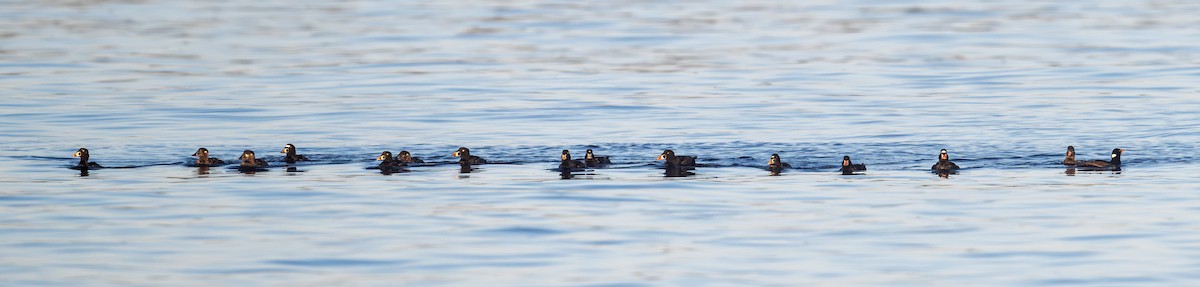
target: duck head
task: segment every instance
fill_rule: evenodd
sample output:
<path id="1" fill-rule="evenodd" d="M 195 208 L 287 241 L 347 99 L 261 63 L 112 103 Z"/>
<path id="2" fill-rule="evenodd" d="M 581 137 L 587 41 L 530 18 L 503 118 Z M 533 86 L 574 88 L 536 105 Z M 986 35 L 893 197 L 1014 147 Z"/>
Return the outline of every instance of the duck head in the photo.
<path id="1" fill-rule="evenodd" d="M 776 165 L 781 163 L 781 159 L 779 155 L 777 154 L 772 154 L 769 159 L 768 164 L 771 165 Z"/>
<path id="2" fill-rule="evenodd" d="M 455 152 L 451 154 L 451 156 L 458 157 L 466 158 L 470 156 L 470 152 L 468 148 L 464 147 L 459 147 Z"/>
<path id="3" fill-rule="evenodd" d="M 378 161 L 389 161 L 393 160 L 393 156 L 391 152 L 389 151 L 383 151 L 380 156 L 379 156 L 375 159 Z"/>
<path id="4" fill-rule="evenodd" d="M 254 166 L 256 161 L 255 154 L 253 151 L 249 150 L 244 150 L 242 154 L 239 157 L 242 163 L 242 165 L 249 166 Z"/>
<path id="5" fill-rule="evenodd" d="M 1121 164 L 1121 156 L 1125 150 L 1120 148 L 1115 148 L 1112 152 L 1110 156 L 1111 158 L 1111 164 L 1118 166 Z"/>
<path id="6" fill-rule="evenodd" d="M 90 157 L 88 149 L 84 148 L 79 148 L 76 152 L 72 154 L 72 157 L 76 157 L 80 158 L 79 165 L 83 165 L 86 166 L 89 158 Z"/>
<path id="7" fill-rule="evenodd" d="M 941 149 L 940 152 L 939 157 L 939 161 L 949 161 L 948 153 L 946 149 Z"/>
<path id="8" fill-rule="evenodd" d="M 657 157 L 656 160 L 666 160 L 669 162 L 674 162 L 675 158 L 676 158 L 675 154 L 672 150 L 666 149 L 668 150 L 664 150 L 664 152 Z"/>
<path id="9" fill-rule="evenodd" d="M 595 156 L 592 149 L 587 149 L 585 153 L 585 160 L 594 160 L 595 158 Z"/>
<path id="10" fill-rule="evenodd" d="M 841 165 L 844 167 L 850 166 L 852 163 L 849 156 L 844 156 Z"/>
<path id="11" fill-rule="evenodd" d="M 290 157 L 296 155 L 296 148 L 293 144 L 289 144 L 284 145 L 286 146 L 281 150 L 281 153 L 285 154 Z"/>
<path id="12" fill-rule="evenodd" d="M 403 150 L 398 153 L 398 154 L 396 158 L 401 161 L 407 162 L 412 161 L 412 157 L 410 153 L 410 152 Z"/>
<path id="13" fill-rule="evenodd" d="M 569 150 L 564 149 L 562 152 L 561 157 L 560 157 L 562 161 L 569 161 L 571 160 L 571 156 Z"/>

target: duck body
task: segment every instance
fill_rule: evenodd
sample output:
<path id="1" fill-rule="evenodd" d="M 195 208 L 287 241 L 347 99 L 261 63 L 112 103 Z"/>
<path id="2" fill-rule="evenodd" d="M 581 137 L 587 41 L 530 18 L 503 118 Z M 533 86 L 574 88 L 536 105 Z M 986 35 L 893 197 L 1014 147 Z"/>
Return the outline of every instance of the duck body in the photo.
<path id="1" fill-rule="evenodd" d="M 1077 160 L 1076 162 L 1075 156 L 1076 154 L 1073 146 L 1069 146 L 1068 145 L 1066 154 L 1064 159 L 1061 163 L 1064 165 L 1071 166 L 1077 165 Z"/>
<path id="2" fill-rule="evenodd" d="M 596 156 L 592 149 L 586 149 L 585 155 L 584 162 L 586 166 L 590 167 L 594 167 L 607 165 L 611 163 L 609 156 Z"/>
<path id="3" fill-rule="evenodd" d="M 299 161 L 310 161 L 306 156 L 298 154 L 295 145 L 288 143 L 290 144 L 286 144 L 281 153 L 285 154 L 284 161 L 289 164 L 293 164 Z"/>
<path id="4" fill-rule="evenodd" d="M 692 156 L 676 156 L 672 150 L 666 150 L 656 158 L 659 160 L 665 160 L 664 168 L 666 177 L 679 177 L 688 176 L 694 174 L 688 171 L 696 169 L 696 158 Z"/>
<path id="5" fill-rule="evenodd" d="M 221 159 L 209 156 L 209 152 L 206 148 L 200 147 L 192 156 L 198 157 L 194 164 L 198 167 L 211 167 L 225 165 L 226 163 Z"/>
<path id="6" fill-rule="evenodd" d="M 1121 171 L 1121 156 L 1124 150 L 1119 148 L 1116 148 L 1111 152 L 1109 161 L 1101 160 L 1093 160 L 1077 162 L 1075 166 L 1077 169 L 1087 171 Z"/>
<path id="7" fill-rule="evenodd" d="M 867 170 L 866 164 L 856 164 L 852 162 L 848 156 L 844 156 L 840 170 L 843 175 L 851 175 L 856 173 L 863 172 Z"/>
<path id="8" fill-rule="evenodd" d="M 456 152 L 452 153 L 452 156 L 460 158 L 458 163 L 461 165 L 473 165 L 486 164 L 488 161 L 480 157 L 471 155 L 469 149 L 464 147 L 460 147 Z"/>
<path id="9" fill-rule="evenodd" d="M 931 171 L 942 173 L 950 172 L 954 172 L 960 169 L 959 166 L 949 160 L 948 151 L 942 148 L 939 155 L 939 161 L 931 167 Z"/>
<path id="10" fill-rule="evenodd" d="M 79 159 L 78 163 L 71 168 L 76 169 L 94 169 L 105 168 L 98 163 L 89 161 L 90 157 L 89 149 L 83 148 L 79 148 L 71 157 L 78 157 Z"/>
<path id="11" fill-rule="evenodd" d="M 560 158 L 559 171 L 563 172 L 580 171 L 588 166 L 582 161 L 578 160 L 573 160 L 570 155 L 569 150 L 563 150 Z"/>
<path id="12" fill-rule="evenodd" d="M 261 159 L 257 159 L 254 152 L 250 150 L 245 150 L 239 158 L 241 162 L 238 169 L 245 171 L 254 171 L 265 170 L 269 165 L 266 161 Z"/>
<path id="13" fill-rule="evenodd" d="M 664 160 L 667 166 L 676 166 L 680 168 L 689 169 L 695 169 L 696 165 L 696 157 L 692 156 L 678 156 L 671 150 L 665 150 L 656 160 Z"/>
<path id="14" fill-rule="evenodd" d="M 421 164 L 426 162 L 416 157 L 412 157 L 410 152 L 402 150 L 396 157 L 396 161 L 401 165 L 416 164 Z"/>

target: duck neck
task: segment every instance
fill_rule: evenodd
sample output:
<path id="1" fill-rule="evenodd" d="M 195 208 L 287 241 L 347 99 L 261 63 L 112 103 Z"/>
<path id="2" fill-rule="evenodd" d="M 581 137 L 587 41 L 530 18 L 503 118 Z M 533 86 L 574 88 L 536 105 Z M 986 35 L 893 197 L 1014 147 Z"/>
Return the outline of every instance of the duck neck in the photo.
<path id="1" fill-rule="evenodd" d="M 86 166 L 88 165 L 89 155 L 85 154 L 81 154 L 79 158 L 78 166 Z"/>

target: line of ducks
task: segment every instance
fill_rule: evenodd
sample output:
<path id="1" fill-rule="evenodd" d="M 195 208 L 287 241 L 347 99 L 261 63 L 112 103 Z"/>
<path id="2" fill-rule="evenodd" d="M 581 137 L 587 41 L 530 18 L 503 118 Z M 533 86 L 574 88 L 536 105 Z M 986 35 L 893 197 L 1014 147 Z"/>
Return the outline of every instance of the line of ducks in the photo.
<path id="1" fill-rule="evenodd" d="M 1109 160 L 1076 161 L 1074 146 L 1068 146 L 1065 157 L 1062 164 L 1073 170 L 1094 171 L 1120 171 L 1121 155 L 1125 150 L 1120 148 L 1113 149 Z M 565 173 L 582 171 L 589 168 L 601 168 L 611 164 L 609 156 L 596 156 L 592 149 L 587 149 L 582 160 L 572 158 L 569 150 L 564 149 L 560 157 L 559 171 Z M 676 155 L 674 151 L 666 149 L 655 159 L 666 162 L 663 167 L 667 176 L 685 176 L 692 175 L 697 166 L 697 157 Z M 422 164 L 426 162 L 413 156 L 407 151 L 401 151 L 395 156 L 389 151 L 384 151 L 375 159 L 380 162 L 376 167 L 383 173 L 405 172 L 410 164 Z M 238 169 L 245 172 L 265 171 L 269 164 L 266 160 L 256 158 L 254 151 L 246 150 L 239 157 L 240 162 Z M 462 167 L 464 172 L 470 172 L 471 166 L 489 163 L 486 159 L 471 154 L 469 148 L 461 147 L 450 155 L 459 158 L 458 162 Z M 955 173 L 961 168 L 950 160 L 947 149 L 941 149 L 937 161 L 930 170 L 941 175 Z M 208 149 L 201 147 L 191 155 L 196 157 L 195 167 L 214 167 L 226 165 L 225 161 L 209 155 Z M 80 148 L 72 156 L 80 158 L 74 169 L 83 170 L 105 168 L 98 163 L 89 161 L 90 157 L 88 149 Z M 844 156 L 841 165 L 840 172 L 845 175 L 861 174 L 867 170 L 866 164 L 852 162 L 849 156 Z M 783 162 L 778 154 L 772 154 L 768 160 L 766 169 L 773 175 L 780 175 L 784 169 L 791 168 L 790 164 Z M 280 153 L 285 154 L 284 162 L 291 164 L 301 161 L 310 161 L 307 157 L 297 153 L 296 147 L 289 143 L 284 146 Z"/>

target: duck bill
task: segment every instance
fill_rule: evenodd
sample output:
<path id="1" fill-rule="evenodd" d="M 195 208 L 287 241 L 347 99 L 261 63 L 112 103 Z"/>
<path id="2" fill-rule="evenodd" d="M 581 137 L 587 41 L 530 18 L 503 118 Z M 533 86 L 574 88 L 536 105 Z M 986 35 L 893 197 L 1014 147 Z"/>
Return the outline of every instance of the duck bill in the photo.
<path id="1" fill-rule="evenodd" d="M 285 148 L 281 150 L 281 153 L 286 154 L 288 150 L 288 148 Z"/>
<path id="2" fill-rule="evenodd" d="M 190 156 L 198 156 L 198 151 L 197 153 L 194 153 Z"/>
<path id="3" fill-rule="evenodd" d="M 450 155 L 454 157 L 458 157 L 460 156 L 460 152 L 458 151 L 455 152 Z"/>
<path id="4" fill-rule="evenodd" d="M 665 154 L 663 154 L 659 155 L 656 159 L 657 160 L 664 160 L 665 158 Z"/>
<path id="5" fill-rule="evenodd" d="M 385 160 L 385 155 L 381 155 L 376 158 L 377 161 L 381 161 Z"/>
<path id="6" fill-rule="evenodd" d="M 81 157 L 82 153 L 77 151 L 78 152 L 73 153 L 72 156 L 73 157 Z"/>

